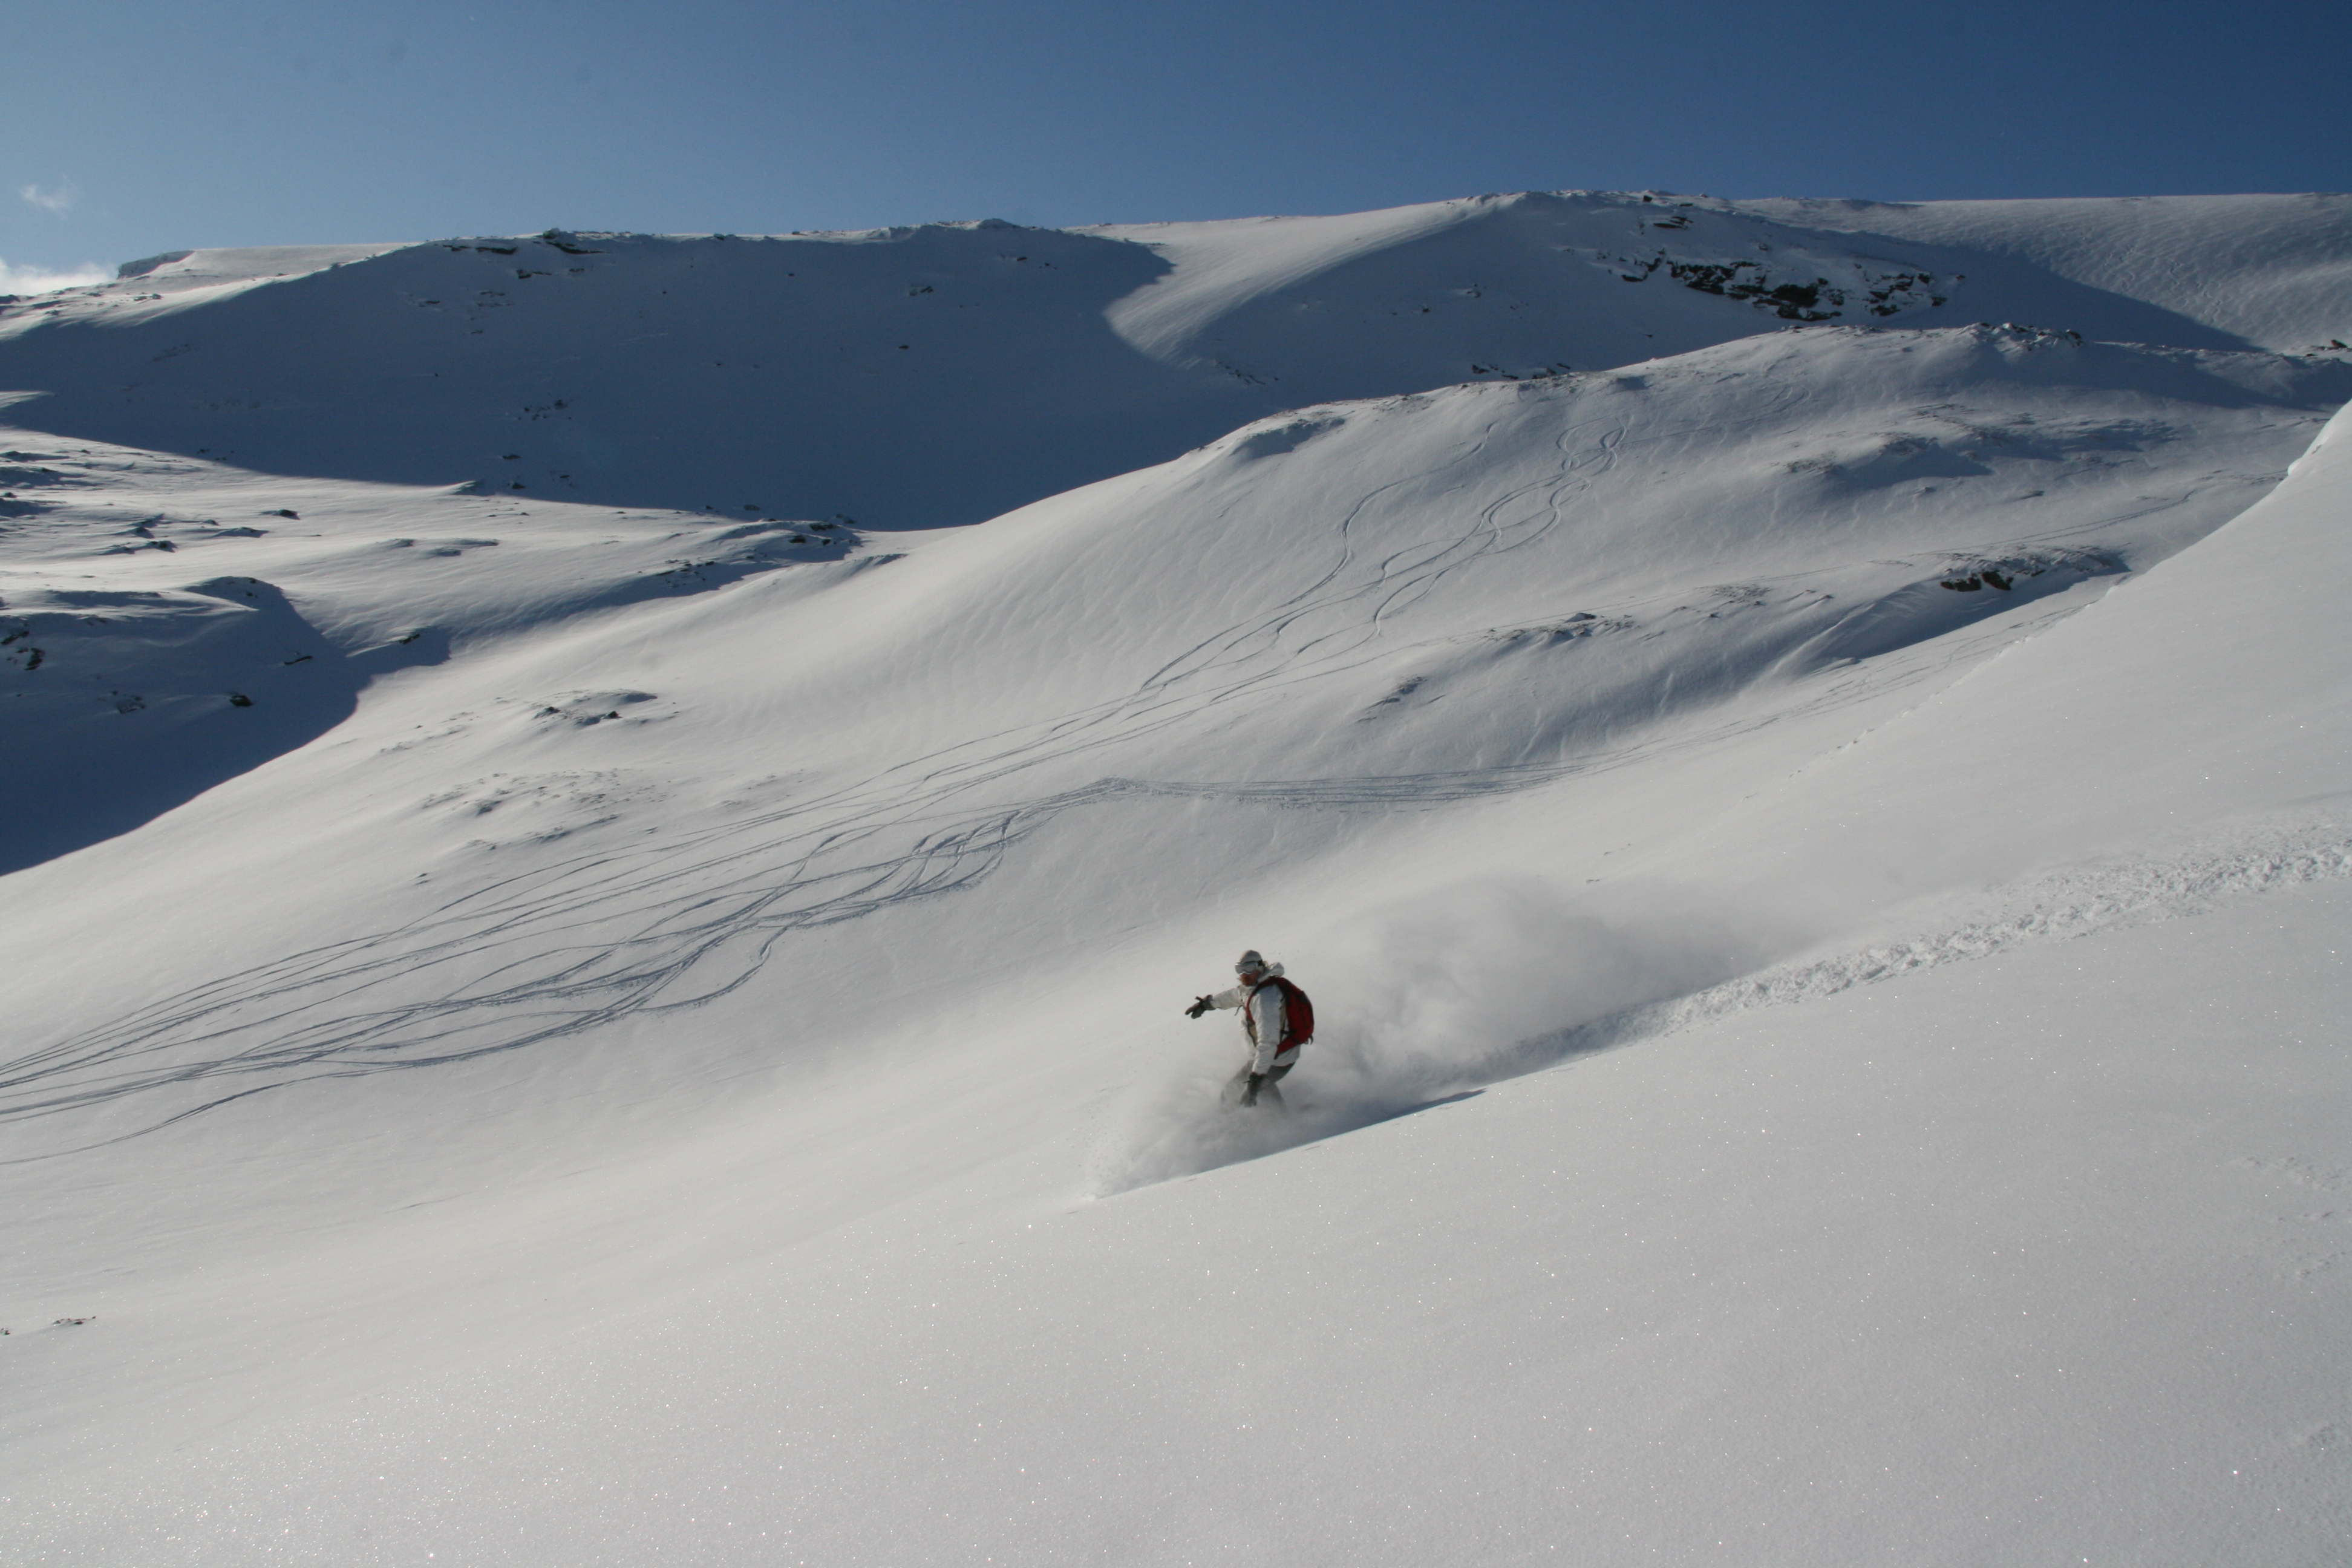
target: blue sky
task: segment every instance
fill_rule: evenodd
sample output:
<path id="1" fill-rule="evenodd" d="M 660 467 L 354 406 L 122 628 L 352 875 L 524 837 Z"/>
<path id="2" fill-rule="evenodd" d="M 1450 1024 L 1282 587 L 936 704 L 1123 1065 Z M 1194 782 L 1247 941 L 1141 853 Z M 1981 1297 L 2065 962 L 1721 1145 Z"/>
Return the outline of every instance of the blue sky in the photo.
<path id="1" fill-rule="evenodd" d="M 1048 225 L 1360 209 L 1489 191 L 1579 187 L 1914 198 L 2352 188 L 2352 4 L 1725 4 L 1713 0 L 1295 3 L 870 0 L 866 5 L 615 0 L 187 5 L 96 0 L 8 19 L 9 89 L 0 100 L 0 257 L 17 275 L 200 246 L 406 239 L 562 227 L 751 233 L 983 216 Z"/>

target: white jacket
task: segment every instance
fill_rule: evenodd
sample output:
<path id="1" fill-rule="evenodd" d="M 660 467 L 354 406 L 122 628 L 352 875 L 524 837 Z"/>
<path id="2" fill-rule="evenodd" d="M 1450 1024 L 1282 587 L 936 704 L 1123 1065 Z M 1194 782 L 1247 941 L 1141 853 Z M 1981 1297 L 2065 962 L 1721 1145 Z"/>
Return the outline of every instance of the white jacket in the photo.
<path id="1" fill-rule="evenodd" d="M 1297 1045 L 1277 1050 L 1282 1042 L 1286 1022 L 1282 988 L 1266 983 L 1285 973 L 1281 964 L 1271 964 L 1265 972 L 1261 984 L 1255 988 L 1244 983 L 1211 997 L 1211 1005 L 1221 1010 L 1242 1009 L 1242 1023 L 1252 1047 L 1250 1071 L 1262 1074 L 1276 1067 L 1292 1065 L 1298 1057 Z"/>

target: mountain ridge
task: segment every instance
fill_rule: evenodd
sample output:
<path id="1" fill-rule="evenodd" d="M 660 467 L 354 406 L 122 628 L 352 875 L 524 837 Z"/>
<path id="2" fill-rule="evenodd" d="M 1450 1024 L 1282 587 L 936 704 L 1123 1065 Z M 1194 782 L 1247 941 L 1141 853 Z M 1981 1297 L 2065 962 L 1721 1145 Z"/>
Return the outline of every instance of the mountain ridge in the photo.
<path id="1" fill-rule="evenodd" d="M 55 433 L 319 476 L 427 485 L 473 480 L 567 500 L 753 516 L 776 509 L 893 529 L 971 522 L 1076 485 L 1139 468 L 1286 407 L 1631 363 L 1801 321 L 1934 324 L 2013 321 L 2104 339 L 2200 348 L 2312 348 L 2352 337 L 2341 257 L 2352 227 L 2352 203 L 2269 197 L 2175 203 L 2164 222 L 2118 223 L 2147 204 L 2056 204 L 2039 230 L 2026 204 L 1995 204 L 2000 248 L 1971 254 L 1948 243 L 1971 219 L 1934 206 L 1889 210 L 1922 232 L 1856 248 L 1844 232 L 1791 227 L 1751 203 L 1537 192 L 1343 216 L 1045 230 L 984 220 L 834 235 L 688 238 L 566 234 L 399 246 L 190 253 L 116 282 L 21 302 L 0 312 L 0 378 L 22 417 Z M 2263 301 L 2230 279 L 2269 268 Z M 2180 270 L 2207 278 L 2200 290 L 2167 292 Z M 2023 255 L 2012 229 L 2052 255 Z"/>

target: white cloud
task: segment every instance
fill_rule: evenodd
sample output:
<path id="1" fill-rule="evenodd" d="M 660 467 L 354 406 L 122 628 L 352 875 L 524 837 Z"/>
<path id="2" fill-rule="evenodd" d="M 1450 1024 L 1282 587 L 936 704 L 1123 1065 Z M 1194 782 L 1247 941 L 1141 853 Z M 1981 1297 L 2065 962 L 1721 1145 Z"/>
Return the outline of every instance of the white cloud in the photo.
<path id="1" fill-rule="evenodd" d="M 45 187 L 34 182 L 18 187 L 17 195 L 26 203 L 52 213 L 63 214 L 77 204 L 80 192 L 70 176 L 62 178 L 55 186 Z"/>
<path id="2" fill-rule="evenodd" d="M 110 279 L 113 275 L 112 270 L 90 262 L 67 270 L 29 266 L 17 267 L 0 259 L 0 294 L 26 295 L 100 283 Z"/>

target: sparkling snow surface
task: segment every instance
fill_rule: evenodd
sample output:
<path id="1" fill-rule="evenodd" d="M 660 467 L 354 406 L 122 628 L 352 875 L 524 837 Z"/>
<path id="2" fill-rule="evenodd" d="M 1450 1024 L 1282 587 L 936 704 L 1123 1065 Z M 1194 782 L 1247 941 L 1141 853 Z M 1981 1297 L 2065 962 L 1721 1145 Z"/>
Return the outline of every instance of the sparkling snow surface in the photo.
<path id="1" fill-rule="evenodd" d="M 0 1563 L 2326 1563 L 2352 1545 L 2352 1085 L 2342 1021 L 2352 1004 L 2352 203 L 2339 196 L 1888 206 L 1566 194 L 1314 218 L 1052 232 L 989 224 L 759 239 L 586 236 L 192 255 L 0 311 L 0 801 L 7 1047 L 0 1084 Z M 1229 1016 L 1181 1016 L 1249 945 L 1287 964 L 1321 1016 L 1282 1113 L 1218 1108 L 1243 1047 Z"/>

